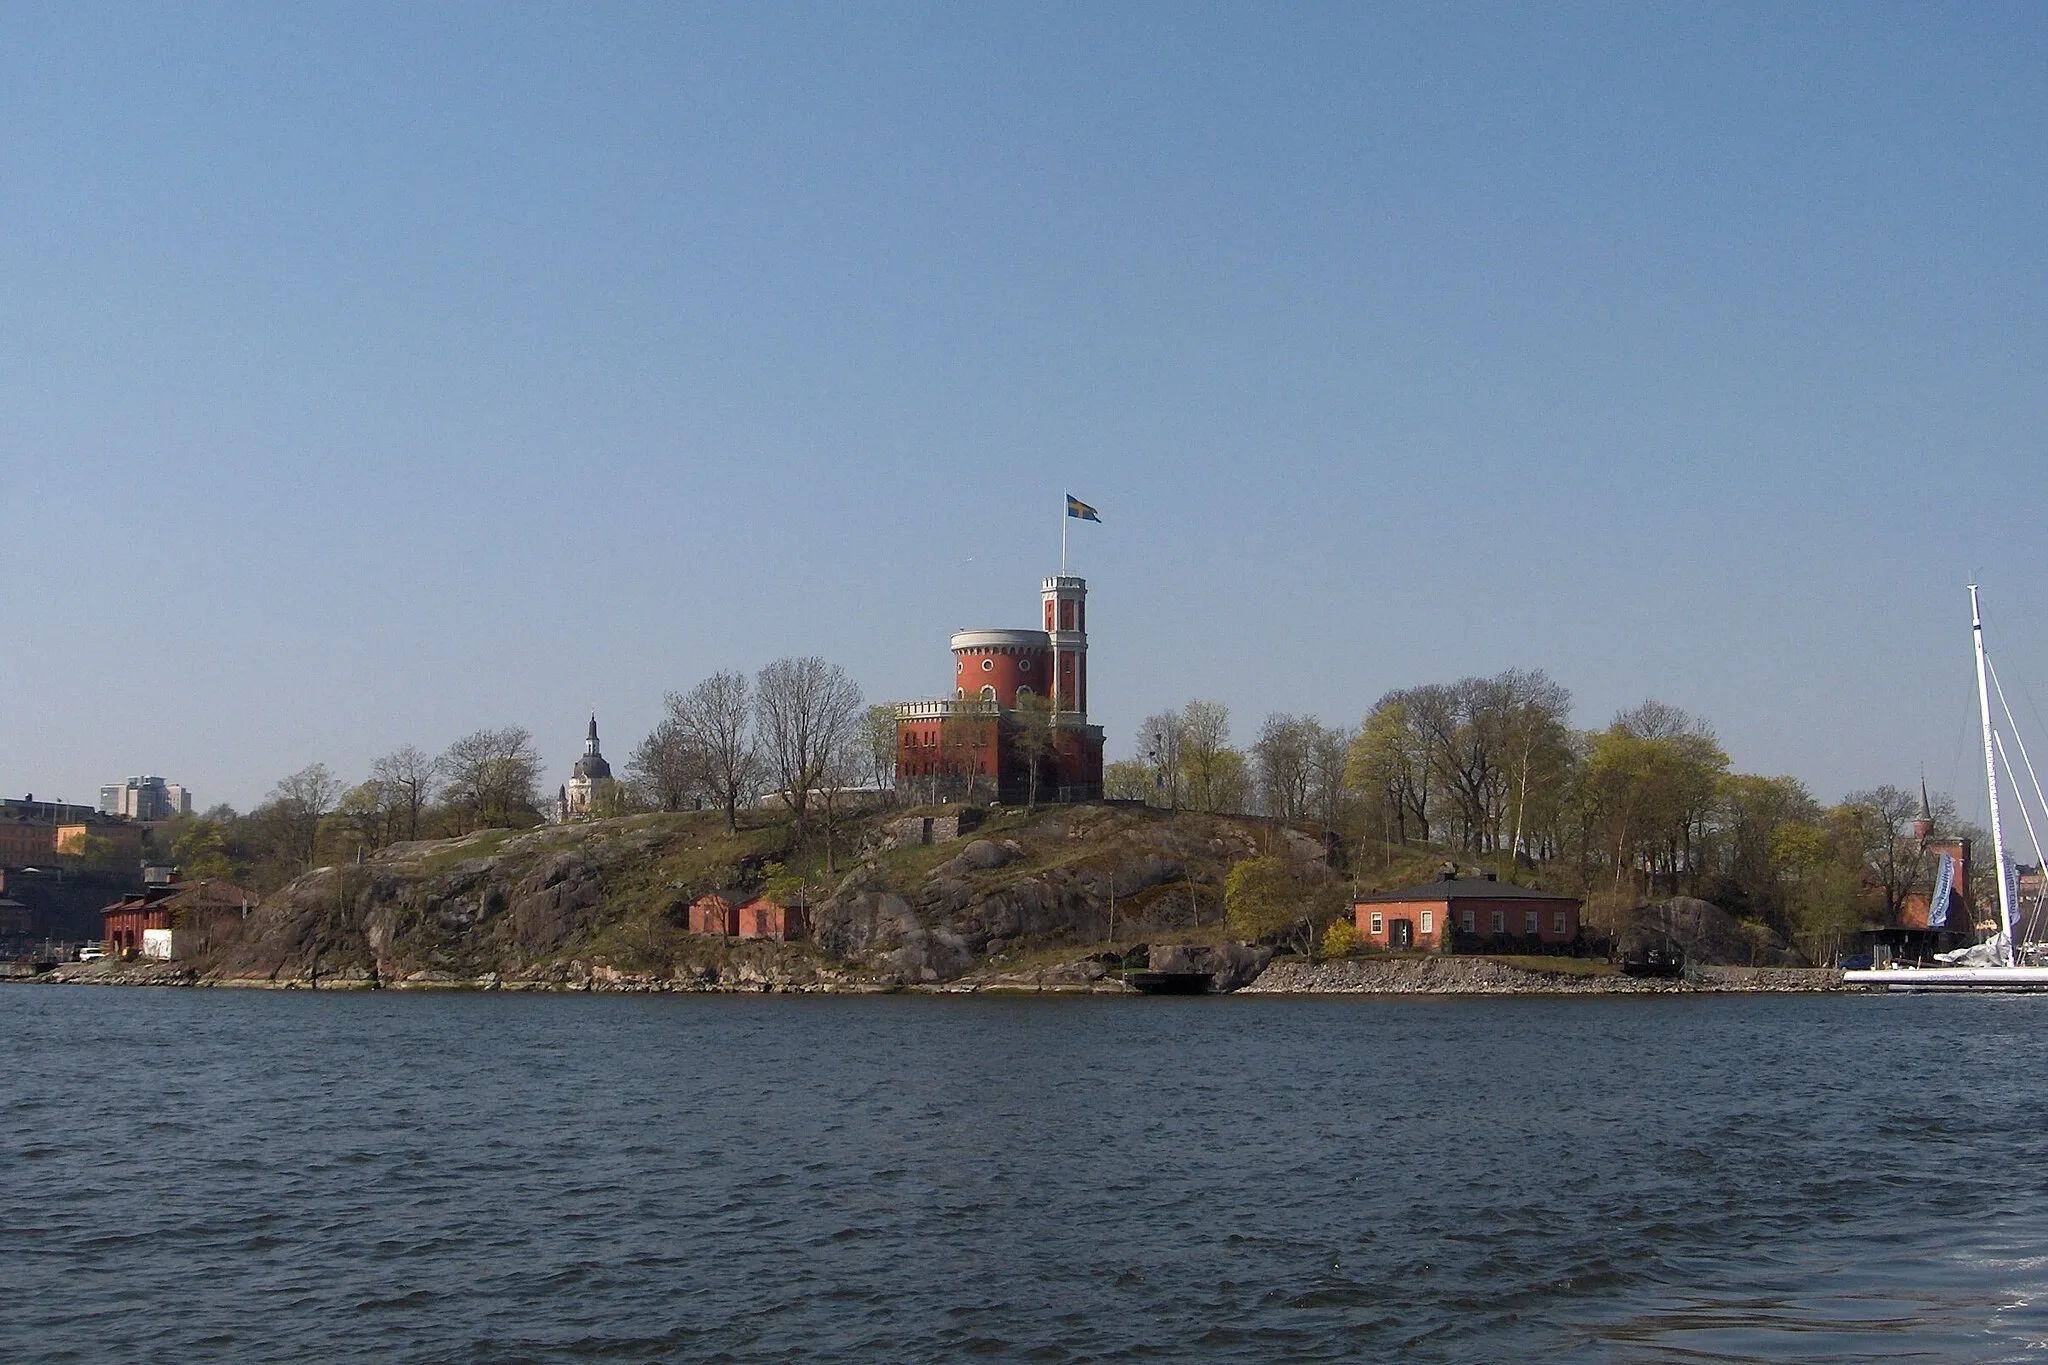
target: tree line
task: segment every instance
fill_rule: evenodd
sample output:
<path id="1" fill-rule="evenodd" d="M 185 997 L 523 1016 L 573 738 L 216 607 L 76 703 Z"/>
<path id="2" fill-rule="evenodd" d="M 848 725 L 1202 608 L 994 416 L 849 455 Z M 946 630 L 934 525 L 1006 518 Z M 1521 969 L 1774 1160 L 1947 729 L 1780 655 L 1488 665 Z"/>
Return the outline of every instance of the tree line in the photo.
<path id="1" fill-rule="evenodd" d="M 1913 830 L 1920 796 L 1889 784 L 1824 805 L 1797 778 L 1736 773 L 1709 723 L 1654 699 L 1619 714 L 1597 731 L 1572 727 L 1570 692 L 1540 671 L 1509 670 L 1498 675 L 1396 689 L 1383 695 L 1355 725 L 1329 725 L 1312 716 L 1271 714 L 1247 746 L 1233 744 L 1228 708 L 1205 699 L 1147 718 L 1138 737 L 1138 756 L 1108 765 L 1107 795 L 1171 808 L 1249 814 L 1325 827 L 1351 851 L 1356 876 L 1414 866 L 1424 852 L 1587 896 L 1592 912 L 1658 895 L 1694 894 L 1788 938 L 1822 961 L 1860 924 L 1895 915 L 1924 864 Z M 1937 832 L 1960 832 L 1951 801 L 1931 803 Z"/>
<path id="2" fill-rule="evenodd" d="M 740 812 L 771 786 L 794 814 L 793 840 L 798 847 L 822 831 L 829 868 L 836 860 L 833 843 L 848 787 L 894 783 L 894 709 L 864 706 L 860 689 L 840 666 L 812 656 L 776 660 L 754 675 L 722 670 L 685 691 L 666 694 L 663 718 L 626 759 L 621 776 L 600 781 L 593 793 L 594 814 L 612 816 L 651 810 L 721 808 L 728 831 L 736 829 Z M 530 730 L 511 726 L 475 730 L 435 754 L 410 743 L 378 758 L 362 780 L 351 784 L 318 762 L 280 779 L 255 808 L 243 814 L 226 805 L 172 821 L 155 839 L 155 853 L 175 861 L 185 879 L 222 878 L 267 892 L 314 866 L 350 861 L 398 842 L 452 837 L 487 828 L 527 828 L 549 819 L 554 798 L 542 781 L 542 761 Z"/>

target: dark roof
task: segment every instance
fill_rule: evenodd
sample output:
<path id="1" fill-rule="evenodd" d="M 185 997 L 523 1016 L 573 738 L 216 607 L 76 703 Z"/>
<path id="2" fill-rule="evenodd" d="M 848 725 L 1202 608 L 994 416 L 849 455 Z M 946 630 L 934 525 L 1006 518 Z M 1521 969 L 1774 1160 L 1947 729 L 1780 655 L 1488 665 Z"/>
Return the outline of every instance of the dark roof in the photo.
<path id="1" fill-rule="evenodd" d="M 1358 897 L 1356 903 L 1426 901 L 1432 900 L 1487 899 L 1560 901 L 1578 902 L 1579 898 L 1567 894 L 1531 888 L 1484 878 L 1446 878 L 1401 889 Z"/>
<path id="2" fill-rule="evenodd" d="M 572 776 L 587 778 L 593 782 L 611 777 L 612 771 L 608 762 L 600 755 L 588 755 L 576 761 L 572 770 Z"/>

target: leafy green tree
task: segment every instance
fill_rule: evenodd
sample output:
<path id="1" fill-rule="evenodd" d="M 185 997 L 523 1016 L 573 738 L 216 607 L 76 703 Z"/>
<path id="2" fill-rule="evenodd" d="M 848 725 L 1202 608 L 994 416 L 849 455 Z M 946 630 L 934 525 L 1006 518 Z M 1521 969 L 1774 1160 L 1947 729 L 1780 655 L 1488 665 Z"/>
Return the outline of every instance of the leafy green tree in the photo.
<path id="1" fill-rule="evenodd" d="M 1154 773 L 1149 765 L 1138 759 L 1115 760 L 1106 765 L 1104 774 L 1105 796 L 1113 800 L 1151 801 L 1154 789 Z"/>
<path id="2" fill-rule="evenodd" d="M 1317 948 L 1341 905 L 1341 889 L 1317 871 L 1282 855 L 1243 859 L 1233 866 L 1225 879 L 1225 919 L 1232 932 L 1249 941 L 1283 940 L 1304 954 Z"/>
<path id="3" fill-rule="evenodd" d="M 1291 859 L 1271 855 L 1241 860 L 1230 869 L 1225 882 L 1225 908 L 1228 927 L 1245 940 L 1258 941 L 1278 935 L 1291 926 L 1302 914 L 1302 885 Z"/>
<path id="4" fill-rule="evenodd" d="M 1390 693 L 1374 707 L 1350 745 L 1346 771 L 1347 782 L 1378 807 L 1384 828 L 1392 830 L 1395 842 L 1406 844 L 1412 819 L 1418 838 L 1425 843 L 1430 839 L 1428 762 L 1427 745 L 1413 723 L 1407 703 L 1401 693 Z"/>
<path id="5" fill-rule="evenodd" d="M 860 718 L 860 745 L 867 764 L 872 785 L 885 791 L 894 789 L 896 773 L 897 724 L 894 705 L 881 703 L 866 707 Z"/>
<path id="6" fill-rule="evenodd" d="M 181 879 L 189 881 L 216 880 L 236 880 L 240 872 L 229 853 L 227 824 L 234 819 L 231 812 L 226 820 L 214 817 L 187 817 L 185 824 L 169 841 L 171 859 L 178 868 Z"/>

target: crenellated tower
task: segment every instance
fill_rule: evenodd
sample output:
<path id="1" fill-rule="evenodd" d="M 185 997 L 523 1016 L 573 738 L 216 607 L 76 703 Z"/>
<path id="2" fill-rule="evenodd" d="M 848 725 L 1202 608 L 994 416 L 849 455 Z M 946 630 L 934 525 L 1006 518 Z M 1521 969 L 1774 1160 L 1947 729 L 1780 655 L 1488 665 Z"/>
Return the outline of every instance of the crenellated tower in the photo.
<path id="1" fill-rule="evenodd" d="M 1073 718 L 1075 723 L 1085 723 L 1087 704 L 1086 581 L 1078 576 L 1058 575 L 1044 578 L 1042 589 L 1044 628 L 1051 642 L 1053 680 L 1051 693 L 1055 715 Z"/>

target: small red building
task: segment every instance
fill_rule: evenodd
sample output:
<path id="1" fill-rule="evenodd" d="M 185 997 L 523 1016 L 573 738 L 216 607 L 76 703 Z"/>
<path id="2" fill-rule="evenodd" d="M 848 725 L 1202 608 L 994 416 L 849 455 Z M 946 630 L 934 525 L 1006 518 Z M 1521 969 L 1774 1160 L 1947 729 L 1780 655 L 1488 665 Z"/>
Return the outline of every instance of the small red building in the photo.
<path id="1" fill-rule="evenodd" d="M 780 905 L 764 897 L 758 897 L 740 906 L 737 911 L 737 935 L 742 938 L 762 938 L 784 941 L 805 937 L 808 933 L 807 913 L 803 908 Z"/>
<path id="2" fill-rule="evenodd" d="M 686 926 L 689 933 L 707 935 L 734 936 L 739 933 L 739 911 L 724 897 L 716 893 L 705 893 L 694 898 L 688 905 L 686 913 Z"/>
<path id="3" fill-rule="evenodd" d="M 1581 901 L 1576 897 L 1499 882 L 1493 875 L 1463 879 L 1447 873 L 1437 881 L 1359 898 L 1354 904 L 1355 925 L 1360 939 L 1373 947 L 1438 951 L 1505 949 L 1522 946 L 1562 947 L 1578 938 Z"/>
<path id="4" fill-rule="evenodd" d="M 260 899 L 244 888 L 222 881 L 198 881 L 147 887 L 144 891 L 127 895 L 103 909 L 103 937 L 109 952 L 121 957 L 148 956 L 168 958 L 208 952 L 236 935 Z"/>

